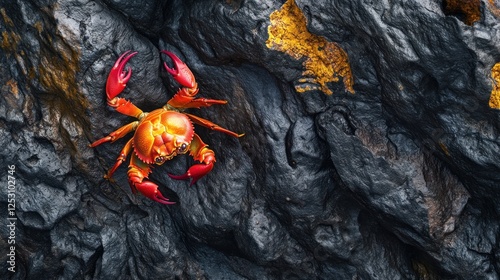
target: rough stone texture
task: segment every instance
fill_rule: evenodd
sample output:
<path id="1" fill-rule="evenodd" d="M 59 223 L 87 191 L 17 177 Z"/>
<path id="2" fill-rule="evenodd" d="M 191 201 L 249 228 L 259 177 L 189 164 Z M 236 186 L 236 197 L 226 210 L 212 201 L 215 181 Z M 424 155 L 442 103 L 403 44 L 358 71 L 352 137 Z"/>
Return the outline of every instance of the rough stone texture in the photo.
<path id="1" fill-rule="evenodd" d="M 354 0 L 332 1 L 295 1 L 306 18 L 308 31 L 340 46 L 348 54 L 356 94 L 347 93 L 342 82 L 328 84 L 333 96 L 318 90 L 295 92 L 304 72 L 302 61 L 266 46 L 270 14 L 279 9 L 283 1 L 159 1 L 5 0 L 0 3 L 0 147 L 0 211 L 3 222 L 7 216 L 7 166 L 16 165 L 16 273 L 7 272 L 6 255 L 8 228 L 1 226 L 1 274 L 16 279 L 500 279 L 500 111 L 487 106 L 493 86 L 490 69 L 500 61 L 500 20 L 496 1 L 476 1 L 481 7 L 479 20 L 446 9 L 444 1 L 372 1 Z M 160 48 L 175 52 L 191 67 L 200 86 L 200 96 L 230 101 L 227 105 L 192 111 L 234 131 L 246 133 L 240 140 L 199 127 L 197 131 L 217 154 L 215 169 L 191 188 L 186 181 L 171 180 L 165 173 L 182 174 L 193 161 L 188 157 L 178 157 L 156 169 L 150 178 L 160 184 L 161 190 L 179 203 L 168 207 L 130 193 L 124 166 L 117 171 L 113 185 L 101 177 L 115 160 L 126 139 L 92 149 L 87 145 L 130 120 L 106 106 L 104 90 L 107 73 L 120 53 L 130 49 L 140 52 L 129 63 L 134 73 L 123 95 L 146 111 L 162 106 L 178 87 L 161 67 Z"/>

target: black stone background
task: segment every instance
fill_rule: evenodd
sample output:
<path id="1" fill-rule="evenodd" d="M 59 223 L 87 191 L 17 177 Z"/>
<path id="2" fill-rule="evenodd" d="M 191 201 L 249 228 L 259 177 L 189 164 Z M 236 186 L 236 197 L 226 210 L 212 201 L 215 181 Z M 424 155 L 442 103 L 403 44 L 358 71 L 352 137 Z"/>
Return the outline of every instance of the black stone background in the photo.
<path id="1" fill-rule="evenodd" d="M 470 26 L 443 12 L 441 1 L 296 0 L 307 18 L 309 31 L 339 44 L 348 54 L 354 78 L 355 95 L 343 91 L 343 84 L 330 85 L 336 93 L 328 97 L 318 90 L 297 94 L 292 84 L 302 76 L 302 62 L 265 46 L 270 13 L 280 8 L 283 1 L 221 1 L 2 0 L 0 71 L 0 197 L 1 219 L 7 216 L 7 165 L 16 165 L 16 274 L 8 273 L 6 259 L 8 228 L 1 226 L 1 273 L 11 279 L 500 279 L 499 219 L 500 215 L 500 111 L 487 107 L 492 85 L 490 69 L 500 58 L 500 21 L 482 3 L 481 20 Z M 101 177 L 114 162 L 126 139 L 92 149 L 87 145 L 131 120 L 106 106 L 104 88 L 107 75 L 118 55 L 129 49 L 140 52 L 129 63 L 134 73 L 123 95 L 146 111 L 162 106 L 175 92 L 178 86 L 161 67 L 161 49 L 173 51 L 187 63 L 197 78 L 201 97 L 229 100 L 229 104 L 191 111 L 245 136 L 238 139 L 197 126 L 197 132 L 215 152 L 218 160 L 212 172 L 193 186 L 167 178 L 166 173 L 182 174 L 194 161 L 188 157 L 178 157 L 155 169 L 151 177 L 178 204 L 167 207 L 131 193 L 123 166 L 115 174 L 116 184 L 110 184 Z"/>

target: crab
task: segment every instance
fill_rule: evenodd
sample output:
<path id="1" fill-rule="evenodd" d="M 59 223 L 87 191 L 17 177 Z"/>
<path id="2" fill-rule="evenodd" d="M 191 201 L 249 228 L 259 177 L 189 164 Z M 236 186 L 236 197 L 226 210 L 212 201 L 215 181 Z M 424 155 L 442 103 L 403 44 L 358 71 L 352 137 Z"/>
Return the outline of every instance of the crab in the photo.
<path id="1" fill-rule="evenodd" d="M 124 89 L 132 74 L 132 70 L 129 66 L 125 69 L 127 62 L 138 52 L 132 51 L 126 51 L 117 59 L 108 76 L 106 84 L 106 90 L 107 104 L 120 113 L 138 119 L 123 126 L 91 144 L 90 147 L 95 147 L 107 142 L 113 142 L 125 136 L 129 133 L 134 132 L 133 136 L 124 146 L 114 164 L 105 175 L 104 178 L 111 180 L 114 173 L 130 154 L 130 162 L 128 170 L 128 181 L 133 193 L 139 192 L 151 200 L 164 204 L 176 204 L 168 198 L 162 195 L 156 184 L 148 179 L 154 165 L 160 165 L 178 155 L 189 153 L 198 163 L 191 166 L 186 173 L 179 175 L 167 174 L 173 179 L 182 180 L 191 179 L 191 185 L 211 171 L 216 160 L 214 151 L 209 148 L 194 131 L 193 123 L 236 137 L 244 136 L 221 127 L 213 122 L 185 112 L 185 109 L 206 107 L 216 104 L 226 104 L 227 100 L 220 100 L 201 98 L 194 98 L 199 90 L 193 74 L 186 64 L 173 53 L 168 51 L 160 51 L 171 59 L 173 64 L 172 69 L 164 62 L 164 67 L 181 87 L 171 99 L 161 108 L 145 113 L 131 102 L 118 96 Z"/>

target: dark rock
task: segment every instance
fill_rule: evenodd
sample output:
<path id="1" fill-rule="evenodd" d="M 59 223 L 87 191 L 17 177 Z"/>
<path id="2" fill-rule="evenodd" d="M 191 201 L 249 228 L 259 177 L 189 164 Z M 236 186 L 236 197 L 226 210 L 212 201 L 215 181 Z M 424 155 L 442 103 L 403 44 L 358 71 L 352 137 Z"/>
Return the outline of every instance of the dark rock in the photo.
<path id="1" fill-rule="evenodd" d="M 300 1 L 227 1 L 6 1 L 0 4 L 0 160 L 1 177 L 0 205 L 3 221 L 15 213 L 15 232 L 5 225 L 0 228 L 2 274 L 11 279 L 473 279 L 500 279 L 500 112 L 488 103 L 493 87 L 492 66 L 500 61 L 500 15 L 494 1 Z M 129 49 L 140 52 L 127 63 L 134 73 L 122 95 L 147 112 L 163 106 L 179 87 L 161 65 L 168 58 L 159 52 L 163 48 L 175 53 L 191 68 L 199 84 L 199 97 L 228 100 L 228 104 L 189 111 L 245 136 L 237 139 L 196 125 L 196 132 L 215 152 L 217 160 L 213 170 L 194 185 L 171 179 L 166 173 L 182 174 L 195 162 L 190 156 L 179 156 L 154 169 L 150 179 L 158 184 L 162 193 L 178 203 L 167 207 L 131 192 L 124 163 L 115 173 L 113 183 L 102 177 L 114 163 L 128 137 L 90 149 L 88 145 L 132 120 L 106 105 L 105 84 L 109 71 L 120 54 Z M 9 246 L 15 246 L 15 273 L 9 272 Z M 270 16 L 284 24 L 273 28 L 279 35 L 269 36 Z M 15 211 L 9 212 L 11 201 L 15 193 Z M 15 192 L 8 187 L 15 177 Z"/>

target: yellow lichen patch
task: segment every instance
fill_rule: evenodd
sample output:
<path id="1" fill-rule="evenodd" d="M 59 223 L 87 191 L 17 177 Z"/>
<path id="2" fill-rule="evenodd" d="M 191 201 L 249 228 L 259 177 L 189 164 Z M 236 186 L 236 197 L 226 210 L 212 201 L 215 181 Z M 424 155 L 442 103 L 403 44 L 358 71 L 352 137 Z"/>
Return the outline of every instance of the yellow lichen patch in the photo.
<path id="1" fill-rule="evenodd" d="M 444 0 L 444 9 L 446 14 L 458 16 L 463 17 L 463 21 L 468 25 L 472 25 L 474 22 L 478 21 L 481 17 L 481 13 L 480 9 L 481 1 L 479 0 Z"/>
<path id="2" fill-rule="evenodd" d="M 489 102 L 489 106 L 492 108 L 496 109 L 500 109 L 500 62 L 494 65 L 491 71 L 491 76 L 493 80 L 493 86 Z"/>
<path id="3" fill-rule="evenodd" d="M 317 84 L 320 90 L 329 95 L 333 93 L 328 87 L 327 83 L 334 82 L 338 82 L 342 76 L 345 89 L 354 94 L 353 85 L 353 80 L 347 54 L 337 43 L 327 41 L 324 37 L 312 34 L 307 29 L 307 21 L 302 11 L 296 4 L 294 0 L 287 0 L 280 9 L 273 12 L 270 16 L 270 24 L 268 28 L 269 37 L 265 44 L 269 48 L 283 52 L 298 60 L 299 59 L 305 58 L 303 65 L 306 70 L 302 73 L 306 80 L 313 84 Z M 302 92 L 314 89 L 314 87 L 308 86 L 296 86 L 297 92 Z"/>

